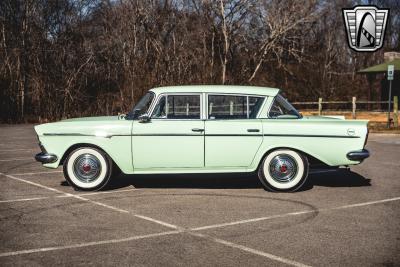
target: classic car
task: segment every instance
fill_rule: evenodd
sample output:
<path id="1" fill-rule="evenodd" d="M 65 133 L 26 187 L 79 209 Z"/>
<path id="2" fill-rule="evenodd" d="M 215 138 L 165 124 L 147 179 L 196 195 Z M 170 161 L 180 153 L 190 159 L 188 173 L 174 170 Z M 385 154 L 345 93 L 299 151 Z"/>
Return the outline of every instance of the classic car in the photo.
<path id="1" fill-rule="evenodd" d="M 367 121 L 359 120 L 347 120 L 339 117 L 303 116 L 280 94 L 280 90 L 275 88 L 240 86 L 200 86 L 189 86 L 162 87 L 149 90 L 128 115 L 76 118 L 35 126 L 41 152 L 34 157 L 47 168 L 56 168 L 62 165 L 65 178 L 74 187 L 79 190 L 99 190 L 107 184 L 115 172 L 121 171 L 126 174 L 215 173 L 248 172 L 257 172 L 260 180 L 265 189 L 273 191 L 296 191 L 305 183 L 310 169 L 316 166 L 333 167 L 354 165 L 361 163 L 370 153 L 364 148 L 368 137 Z"/>

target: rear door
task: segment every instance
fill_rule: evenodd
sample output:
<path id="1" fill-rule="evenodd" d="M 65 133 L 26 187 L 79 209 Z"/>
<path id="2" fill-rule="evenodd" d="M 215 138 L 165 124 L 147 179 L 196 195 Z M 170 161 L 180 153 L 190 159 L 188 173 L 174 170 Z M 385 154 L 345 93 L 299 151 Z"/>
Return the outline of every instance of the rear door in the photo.
<path id="1" fill-rule="evenodd" d="M 205 122 L 205 167 L 246 167 L 250 166 L 257 151 L 263 140 L 261 119 L 256 118 L 266 97 L 256 96 L 207 94 L 207 118 Z"/>

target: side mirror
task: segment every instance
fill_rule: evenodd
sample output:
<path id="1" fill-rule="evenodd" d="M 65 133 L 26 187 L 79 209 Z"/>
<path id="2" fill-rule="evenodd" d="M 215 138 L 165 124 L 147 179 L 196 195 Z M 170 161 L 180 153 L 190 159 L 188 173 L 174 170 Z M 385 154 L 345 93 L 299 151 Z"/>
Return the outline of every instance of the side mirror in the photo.
<path id="1" fill-rule="evenodd" d="M 150 116 L 146 113 L 141 115 L 138 117 L 140 123 L 145 123 L 150 122 Z"/>
<path id="2" fill-rule="evenodd" d="M 127 115 L 125 114 L 118 114 L 118 120 L 122 120 L 126 119 Z"/>

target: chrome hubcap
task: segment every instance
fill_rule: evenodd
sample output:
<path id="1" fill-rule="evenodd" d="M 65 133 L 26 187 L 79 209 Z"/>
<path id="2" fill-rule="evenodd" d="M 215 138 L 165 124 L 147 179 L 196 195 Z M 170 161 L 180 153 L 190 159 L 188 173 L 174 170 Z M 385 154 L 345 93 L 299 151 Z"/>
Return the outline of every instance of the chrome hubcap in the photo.
<path id="1" fill-rule="evenodd" d="M 97 157 L 91 154 L 83 154 L 76 158 L 74 164 L 74 173 L 77 178 L 81 181 L 87 183 L 95 181 L 99 176 L 101 169 L 101 164 Z"/>
<path id="2" fill-rule="evenodd" d="M 292 156 L 286 154 L 282 154 L 274 157 L 271 161 L 269 165 L 269 172 L 272 178 L 276 181 L 280 183 L 287 183 L 293 180 L 297 173 L 298 166 L 295 160 Z"/>

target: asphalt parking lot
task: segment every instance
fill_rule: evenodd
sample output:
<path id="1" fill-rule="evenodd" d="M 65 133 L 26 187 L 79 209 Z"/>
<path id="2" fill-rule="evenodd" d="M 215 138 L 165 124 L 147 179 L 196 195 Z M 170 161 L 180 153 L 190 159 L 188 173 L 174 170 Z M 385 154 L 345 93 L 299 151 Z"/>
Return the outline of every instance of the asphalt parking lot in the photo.
<path id="1" fill-rule="evenodd" d="M 64 180 L 61 169 L 45 169 L 32 158 L 39 150 L 32 125 L 0 125 L 0 241 L 0 266 L 77 265 L 101 265 L 226 266 L 238 265 L 295 266 L 400 266 L 400 135 L 370 135 L 367 147 L 373 155 L 363 163 L 348 170 L 313 173 L 303 191 L 295 193 L 271 193 L 263 190 L 254 174 L 118 176 L 105 191 L 86 193 L 74 191 Z"/>

